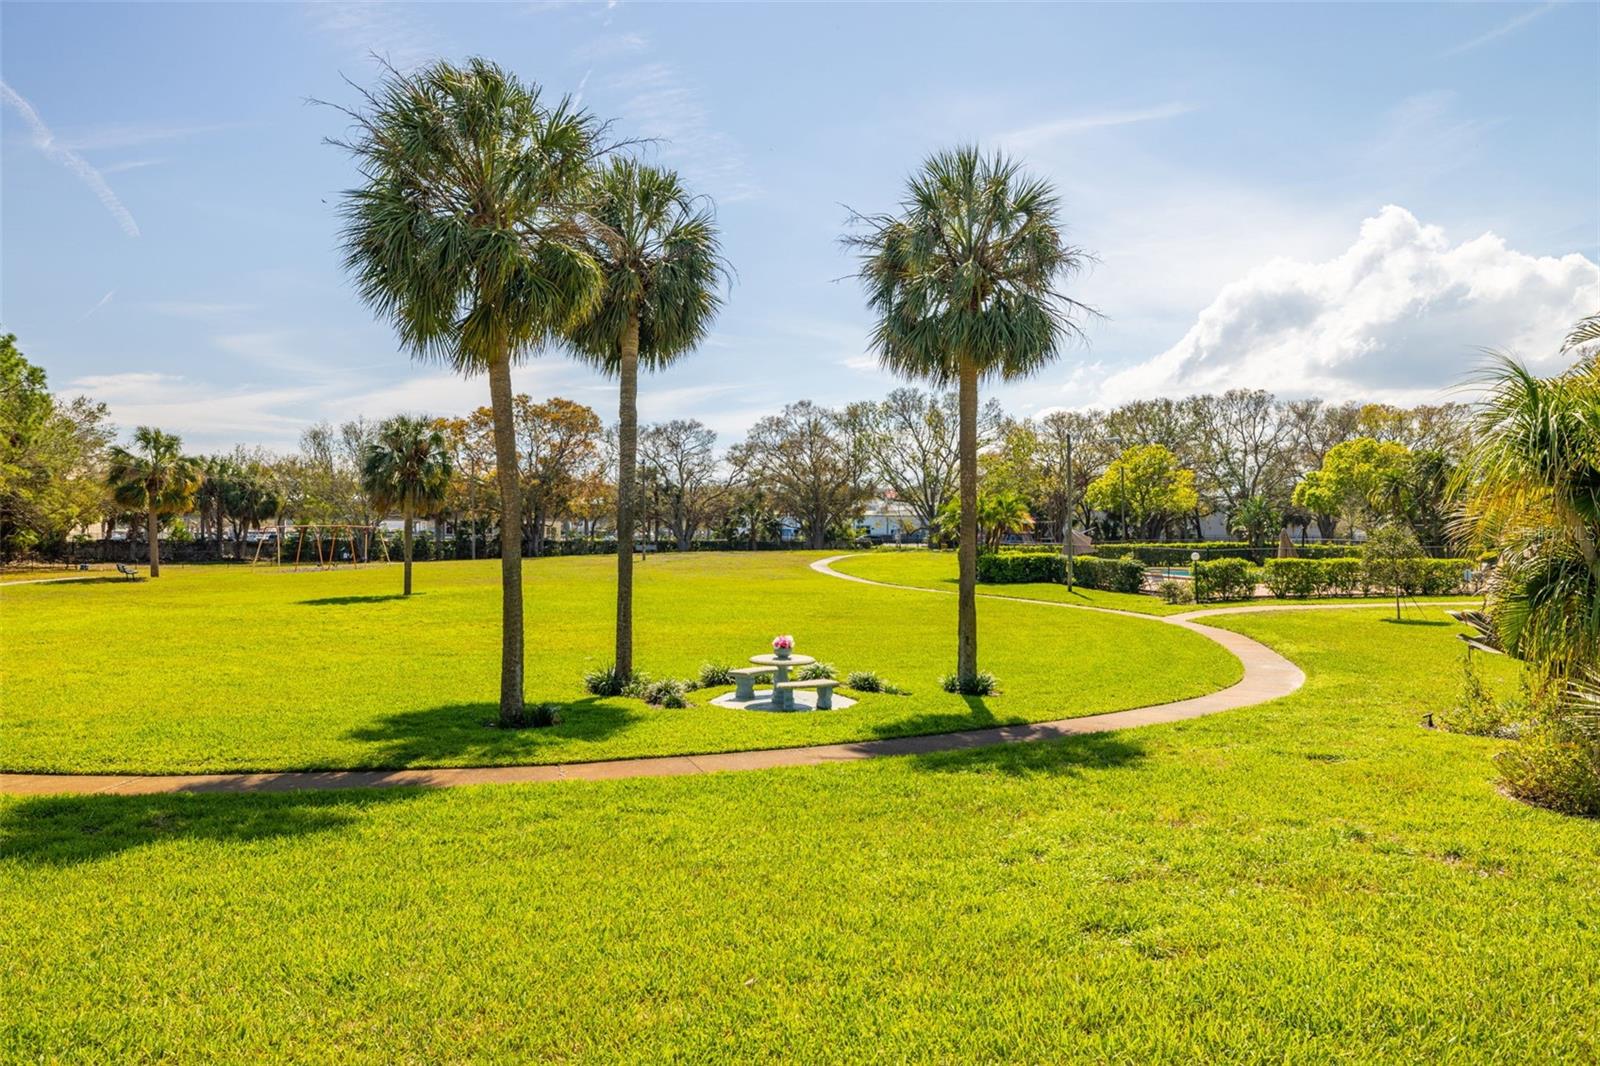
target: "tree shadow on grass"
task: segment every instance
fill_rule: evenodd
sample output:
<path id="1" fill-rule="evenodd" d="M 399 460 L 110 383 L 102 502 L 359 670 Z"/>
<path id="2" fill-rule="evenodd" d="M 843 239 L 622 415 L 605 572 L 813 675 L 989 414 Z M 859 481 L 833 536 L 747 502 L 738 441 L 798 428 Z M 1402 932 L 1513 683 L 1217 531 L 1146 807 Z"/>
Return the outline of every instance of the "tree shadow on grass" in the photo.
<path id="1" fill-rule="evenodd" d="M 875 724 L 870 727 L 875 737 L 886 739 L 984 728 L 1000 724 L 982 696 L 962 695 L 962 699 L 967 708 L 966 712 L 951 711 L 924 713 Z"/>
<path id="2" fill-rule="evenodd" d="M 297 601 L 302 605 L 313 606 L 342 606 L 388 602 L 407 599 L 402 593 L 358 595 L 318 598 Z M 419 592 L 414 592 L 411 598 L 415 598 L 424 594 Z"/>
<path id="3" fill-rule="evenodd" d="M 136 578 L 131 578 L 118 574 L 112 575 L 88 577 L 63 576 L 52 578 L 29 579 L 12 582 L 0 582 L 0 589 L 15 585 L 30 587 L 46 586 L 57 587 L 68 585 L 78 585 L 91 586 L 105 584 L 119 584 L 134 585 L 142 583 L 148 579 L 142 574 Z"/>
<path id="4" fill-rule="evenodd" d="M 422 765 L 488 765 L 516 763 L 543 749 L 567 747 L 580 759 L 583 745 L 609 738 L 642 716 L 620 701 L 591 697 L 556 705 L 563 720 L 556 726 L 504 729 L 497 726 L 498 704 L 491 702 L 464 703 L 384 715 L 347 733 L 346 738 L 373 745 L 371 763 L 394 767 Z"/>
<path id="5" fill-rule="evenodd" d="M 197 840 L 228 843 L 278 839 L 334 831 L 358 821 L 370 807 L 414 798 L 420 789 L 380 789 L 257 794 L 180 793 L 138 796 L 92 795 L 46 796 L 26 799 L 0 810 L 0 859 L 37 865 L 62 867 L 95 861 L 135 848 L 168 841 Z"/>
<path id="6" fill-rule="evenodd" d="M 1078 777 L 1086 770 L 1109 769 L 1137 765 L 1147 753 L 1141 745 L 1122 738 L 1117 733 L 1093 733 L 1039 741 L 1001 744 L 967 750 L 929 753 L 912 757 L 910 764 L 915 770 L 936 773 L 995 773 L 1017 777 L 1050 776 Z"/>
<path id="7" fill-rule="evenodd" d="M 1432 627 L 1447 627 L 1459 624 L 1449 620 L 1440 620 L 1417 618 L 1405 618 L 1397 619 L 1390 617 L 1386 617 L 1380 620 L 1385 624 L 1392 625 Z"/>

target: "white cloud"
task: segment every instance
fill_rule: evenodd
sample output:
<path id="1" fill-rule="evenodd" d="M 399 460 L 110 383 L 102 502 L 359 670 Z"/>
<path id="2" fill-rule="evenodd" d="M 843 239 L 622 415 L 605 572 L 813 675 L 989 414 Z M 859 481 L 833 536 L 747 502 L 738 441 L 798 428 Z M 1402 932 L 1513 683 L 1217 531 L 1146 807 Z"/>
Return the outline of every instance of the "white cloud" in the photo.
<path id="1" fill-rule="evenodd" d="M 1540 5 L 1515 16 L 1486 32 L 1453 47 L 1440 54 L 1441 58 L 1452 56 L 1472 50 L 1517 30 L 1555 9 L 1559 4 L 1551 2 Z"/>
<path id="2" fill-rule="evenodd" d="M 1035 150 L 1043 145 L 1080 132 L 1160 120 L 1181 116 L 1197 109 L 1195 105 L 1179 101 L 1141 109 L 1115 110 L 1070 116 L 1033 125 L 1001 134 L 998 140 L 1012 150 L 1020 152 Z"/>
<path id="3" fill-rule="evenodd" d="M 292 413 L 317 396 L 315 387 L 242 388 L 226 389 L 178 375 L 138 372 L 83 376 L 69 383 L 69 389 L 86 393 L 108 404 L 114 421 L 123 428 L 151 424 L 181 434 L 191 449 L 224 448 L 241 441 L 281 445 L 296 440 L 306 421 Z"/>
<path id="4" fill-rule="evenodd" d="M 1440 227 L 1424 225 L 1404 208 L 1390 205 L 1362 223 L 1357 241 L 1336 257 L 1318 263 L 1275 258 L 1252 269 L 1222 289 L 1180 340 L 1156 358 L 1108 377 L 1099 390 L 1101 403 L 1159 394 L 1176 395 L 1245 386 L 1266 388 L 1287 396 L 1319 395 L 1332 399 L 1438 400 L 1481 359 L 1481 348 L 1504 348 L 1547 370 L 1560 364 L 1555 349 L 1570 323 L 1600 305 L 1600 267 L 1580 254 L 1538 257 L 1514 251 L 1492 232 L 1453 246 Z"/>
<path id="5" fill-rule="evenodd" d="M 137 237 L 141 234 L 137 223 L 98 171 L 74 150 L 58 141 L 29 102 L 7 84 L 0 80 L 0 95 L 24 120 L 31 129 L 35 148 L 45 155 L 73 171 L 92 191 L 129 237 Z"/>

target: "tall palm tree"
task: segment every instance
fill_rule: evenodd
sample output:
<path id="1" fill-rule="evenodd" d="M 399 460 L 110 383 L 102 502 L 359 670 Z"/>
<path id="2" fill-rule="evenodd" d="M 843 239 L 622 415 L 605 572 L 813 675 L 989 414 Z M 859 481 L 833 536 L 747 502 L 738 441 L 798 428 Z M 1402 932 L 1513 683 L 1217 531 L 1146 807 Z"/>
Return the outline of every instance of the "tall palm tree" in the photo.
<path id="1" fill-rule="evenodd" d="M 403 521 L 403 596 L 412 594 L 413 535 L 415 518 L 440 506 L 446 497 L 451 474 L 451 463 L 444 436 L 430 420 L 402 415 L 391 418 L 382 424 L 375 440 L 367 446 L 363 459 L 362 484 L 375 508 L 385 511 L 399 508 Z"/>
<path id="2" fill-rule="evenodd" d="M 143 512 L 146 518 L 150 577 L 160 577 L 159 529 L 162 517 L 187 512 L 203 482 L 201 462 L 183 454 L 181 437 L 142 425 L 135 430 L 133 450 L 118 445 L 110 451 L 107 482 L 117 503 L 130 511 Z"/>
<path id="3" fill-rule="evenodd" d="M 727 274 L 710 205 L 688 194 L 675 172 L 616 158 L 599 172 L 592 216 L 599 225 L 591 247 L 607 279 L 598 311 L 570 332 L 571 344 L 580 355 L 619 381 L 617 516 L 617 587 L 615 665 L 620 677 L 632 673 L 632 539 L 636 522 L 637 399 L 639 367 L 658 371 L 696 346 L 705 336 L 722 302 L 717 291 Z"/>
<path id="4" fill-rule="evenodd" d="M 587 193 L 602 126 L 566 98 L 548 105 L 536 87 L 479 58 L 460 66 L 440 62 L 407 74 L 392 70 L 359 108 L 346 111 L 356 127 L 350 139 L 338 142 L 355 156 L 364 182 L 343 197 L 345 261 L 365 302 L 394 325 L 403 346 L 418 358 L 442 361 L 464 375 L 488 374 L 501 505 L 502 643 L 500 718 L 506 725 L 523 722 L 523 613 L 521 575 L 521 506 L 513 420 L 511 367 L 592 312 L 601 293 L 602 275 L 587 248 L 579 207 Z"/>
<path id="5" fill-rule="evenodd" d="M 960 518 L 959 559 L 958 679 L 965 688 L 978 677 L 975 579 L 978 541 L 977 420 L 980 380 L 1024 378 L 1055 359 L 1066 341 L 1083 337 L 1072 315 L 1090 310 L 1061 292 L 1060 285 L 1089 261 L 1086 254 L 1064 242 L 1059 201 L 1049 182 L 1025 176 L 1018 163 L 999 154 L 985 155 L 973 146 L 934 154 L 911 179 L 897 213 L 856 217 L 857 232 L 844 239 L 860 256 L 859 276 L 876 321 L 870 339 L 883 367 L 903 376 L 927 379 L 939 387 L 957 385 Z"/>

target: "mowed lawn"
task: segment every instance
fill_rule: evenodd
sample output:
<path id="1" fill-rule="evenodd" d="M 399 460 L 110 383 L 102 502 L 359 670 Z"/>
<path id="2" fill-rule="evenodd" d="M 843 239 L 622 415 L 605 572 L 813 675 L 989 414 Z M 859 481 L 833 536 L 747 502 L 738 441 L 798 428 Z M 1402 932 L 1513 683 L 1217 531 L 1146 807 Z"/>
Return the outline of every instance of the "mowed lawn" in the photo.
<path id="1" fill-rule="evenodd" d="M 117 773 L 542 763 L 775 747 L 947 731 L 971 726 L 1062 718 L 1184 698 L 1228 686 L 1242 675 L 1238 662 L 1201 636 L 1151 622 L 987 600 L 981 610 L 983 664 L 1001 678 L 1002 693 L 981 700 L 944 693 L 938 680 L 954 667 L 955 600 L 840 581 L 809 570 L 812 553 L 710 553 L 655 557 L 637 567 L 637 665 L 654 675 L 693 676 L 708 659 L 743 665 L 778 633 L 794 633 L 800 650 L 847 671 L 872 669 L 911 694 L 863 696 L 858 706 L 826 712 L 787 714 L 736 711 L 707 705 L 723 689 L 695 692 L 689 709 L 662 710 L 632 699 L 587 697 L 581 675 L 611 660 L 615 560 L 603 556 L 529 560 L 525 566 L 528 698 L 563 703 L 564 724 L 544 731 L 494 729 L 499 659 L 498 562 L 427 563 L 416 568 L 416 596 L 402 600 L 398 566 L 317 573 L 243 567 L 173 567 L 157 580 L 94 579 L 0 590 L 0 770 Z"/>
<path id="2" fill-rule="evenodd" d="M 1422 729 L 1418 719 L 1451 701 L 1461 650 L 1449 624 L 1389 624 L 1379 610 L 1238 616 L 1219 623 L 1269 642 L 1308 669 L 1308 685 L 1289 699 L 1172 725 L 1057 742 L 804 769 L 622 782 L 276 795 L 0 799 L 0 1060 L 306 1061 L 999 1061 L 1594 1062 L 1600 1055 L 1600 824 L 1525 807 L 1495 792 L 1489 741 Z"/>
<path id="3" fill-rule="evenodd" d="M 861 552 L 831 565 L 838 572 L 886 583 L 950 591 L 957 589 L 957 557 L 952 551 L 903 550 Z M 1115 592 L 1049 583 L 1020 583 L 1016 584 L 979 584 L 978 594 L 999 598 L 1020 598 L 1157 615 L 1172 615 L 1196 610 L 1196 604 L 1167 604 L 1154 595 Z M 1392 597 L 1357 598 L 1348 597 L 1273 600 L 1225 601 L 1208 600 L 1201 608 L 1247 603 L 1334 605 L 1365 602 L 1393 604 Z M 1403 608 L 1420 617 L 1418 609 L 1432 603 L 1456 603 L 1473 597 L 1449 596 L 1409 598 Z"/>

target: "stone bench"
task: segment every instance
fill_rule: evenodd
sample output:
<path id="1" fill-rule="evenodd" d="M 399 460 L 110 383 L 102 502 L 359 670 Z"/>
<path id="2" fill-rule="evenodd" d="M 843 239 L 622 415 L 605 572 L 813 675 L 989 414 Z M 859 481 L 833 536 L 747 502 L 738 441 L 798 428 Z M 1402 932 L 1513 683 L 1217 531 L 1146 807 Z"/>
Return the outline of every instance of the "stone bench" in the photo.
<path id="1" fill-rule="evenodd" d="M 771 668 L 758 667 L 737 668 L 730 671 L 735 680 L 736 687 L 735 699 L 740 701 L 747 702 L 755 700 L 754 684 L 757 679 L 774 673 Z"/>
<path id="2" fill-rule="evenodd" d="M 796 690 L 808 689 L 815 690 L 817 695 L 816 710 L 832 709 L 832 700 L 833 690 L 841 685 L 839 681 L 830 679 L 817 679 L 782 682 L 775 685 L 775 700 L 782 709 L 794 709 L 793 694 Z"/>

